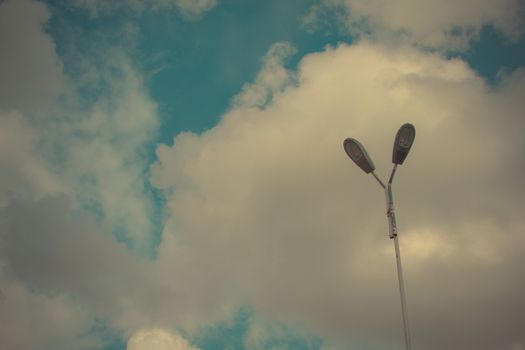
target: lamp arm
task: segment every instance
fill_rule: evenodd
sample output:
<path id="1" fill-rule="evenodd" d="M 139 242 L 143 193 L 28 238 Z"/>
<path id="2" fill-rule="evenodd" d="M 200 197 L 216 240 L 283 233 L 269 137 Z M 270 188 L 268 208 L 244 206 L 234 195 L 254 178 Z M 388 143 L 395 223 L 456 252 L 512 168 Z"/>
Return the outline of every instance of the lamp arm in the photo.
<path id="1" fill-rule="evenodd" d="M 371 172 L 374 177 L 383 189 L 386 189 L 386 186 L 384 184 L 375 173 L 373 170 L 372 172 Z"/>
<path id="2" fill-rule="evenodd" d="M 392 184 L 395 173 L 397 169 L 398 164 L 394 164 L 390 177 L 388 183 L 390 185 Z M 383 188 L 385 188 L 384 185 Z"/>

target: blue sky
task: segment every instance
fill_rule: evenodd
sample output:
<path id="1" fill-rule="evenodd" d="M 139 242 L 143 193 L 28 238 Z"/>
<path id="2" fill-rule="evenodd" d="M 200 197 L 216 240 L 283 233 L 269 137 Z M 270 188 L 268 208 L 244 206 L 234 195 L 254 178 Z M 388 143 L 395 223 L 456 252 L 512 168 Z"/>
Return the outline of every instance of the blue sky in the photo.
<path id="1" fill-rule="evenodd" d="M 403 349 L 403 341 L 392 243 L 386 236 L 382 192 L 345 157 L 341 144 L 347 136 L 360 139 L 374 158 L 380 178 L 387 175 L 392 140 L 399 125 L 410 121 L 417 129 L 417 140 L 394 185 L 414 347 L 420 349 L 525 350 L 522 329 L 525 285 L 520 277 L 525 245 L 523 209 L 525 60 L 524 9 L 522 1 L 412 1 L 312 0 L 298 1 L 184 0 L 120 1 L 0 0 L 0 178 L 0 343 L 10 349 L 199 350 L 240 349 Z"/>
<path id="2" fill-rule="evenodd" d="M 292 42 L 298 50 L 297 58 L 289 60 L 292 68 L 304 54 L 321 50 L 328 44 L 336 45 L 341 40 L 351 43 L 351 36 L 340 32 L 336 26 L 319 31 L 306 30 L 302 20 L 314 2 L 257 2 L 231 1 L 220 6 L 199 18 L 190 20 L 181 17 L 177 11 L 148 11 L 140 14 L 118 10 L 93 19 L 83 10 L 59 1 L 49 1 L 49 5 L 59 16 L 51 18 L 48 30 L 56 40 L 58 54 L 68 49 L 67 31 L 74 28 L 85 40 L 73 44 L 88 55 L 90 42 L 103 33 L 112 44 L 122 45 L 147 77 L 146 83 L 151 96 L 159 105 L 163 124 L 161 140 L 167 144 L 179 131 L 190 131 L 201 132 L 215 125 L 229 106 L 231 97 L 239 91 L 243 84 L 253 79 L 261 65 L 262 58 L 273 43 L 280 41 Z M 119 32 L 129 25 L 136 26 L 137 36 L 133 42 L 118 42 Z M 66 69 L 75 63 L 65 60 Z M 206 96 L 205 104 L 202 97 Z"/>

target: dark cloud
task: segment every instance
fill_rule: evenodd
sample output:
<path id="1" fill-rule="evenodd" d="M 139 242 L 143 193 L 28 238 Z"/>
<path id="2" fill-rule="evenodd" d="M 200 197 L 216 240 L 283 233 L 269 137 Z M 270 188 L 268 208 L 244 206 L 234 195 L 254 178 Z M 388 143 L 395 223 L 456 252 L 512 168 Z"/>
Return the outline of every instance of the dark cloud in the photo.
<path id="1" fill-rule="evenodd" d="M 0 2 L 0 52 L 0 75 L 2 79 L 0 86 L 0 110 L 6 110 L 15 109 L 20 111 L 33 113 L 38 115 L 41 108 L 51 108 L 54 104 L 58 95 L 66 92 L 67 82 L 62 73 L 62 67 L 59 59 L 55 52 L 55 45 L 51 38 L 44 32 L 43 26 L 49 18 L 50 14 L 45 5 L 35 1 L 21 0 Z"/>

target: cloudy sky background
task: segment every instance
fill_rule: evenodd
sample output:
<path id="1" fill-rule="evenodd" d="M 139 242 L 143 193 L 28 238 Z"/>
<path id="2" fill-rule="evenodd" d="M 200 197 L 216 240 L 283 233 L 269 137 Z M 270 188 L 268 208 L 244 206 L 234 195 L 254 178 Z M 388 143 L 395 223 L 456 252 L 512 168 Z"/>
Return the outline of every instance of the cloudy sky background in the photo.
<path id="1" fill-rule="evenodd" d="M 108 350 L 323 349 L 404 349 L 393 245 L 387 234 L 383 193 L 372 178 L 361 172 L 344 154 L 341 141 L 350 136 L 361 140 L 373 158 L 380 178 L 389 175 L 392 140 L 401 123 L 412 122 L 418 131 L 412 152 L 397 173 L 394 187 L 413 347 L 424 350 L 525 350 L 525 218 L 522 214 L 525 207 L 525 98 L 525 5 L 521 0 L 401 1 L 324 0 L 247 2 L 234 0 L 68 1 L 2 0 L 0 12 L 0 346 L 14 350 Z"/>

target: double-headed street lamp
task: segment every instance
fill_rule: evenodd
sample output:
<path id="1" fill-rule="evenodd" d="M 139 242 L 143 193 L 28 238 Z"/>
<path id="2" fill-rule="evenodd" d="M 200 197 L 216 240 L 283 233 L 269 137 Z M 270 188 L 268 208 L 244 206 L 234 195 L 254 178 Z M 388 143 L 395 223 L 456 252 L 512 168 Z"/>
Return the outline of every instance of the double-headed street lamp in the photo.
<path id="1" fill-rule="evenodd" d="M 412 145 L 415 138 L 415 129 L 412 124 L 406 123 L 400 127 L 396 135 L 393 148 L 392 158 L 393 168 L 388 182 L 386 186 L 377 176 L 374 171 L 375 167 L 370 157 L 363 146 L 356 140 L 352 138 L 347 138 L 344 142 L 344 149 L 348 156 L 366 173 L 371 173 L 385 191 L 387 212 L 386 213 L 389 225 L 389 237 L 394 240 L 395 251 L 401 302 L 402 315 L 404 330 L 405 345 L 407 350 L 411 350 L 411 344 L 406 305 L 406 299 L 403 278 L 397 229 L 391 187 L 394 176 L 398 165 L 403 163 Z"/>

